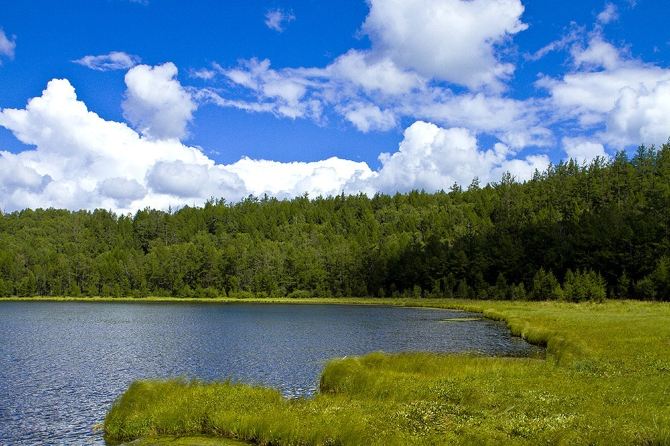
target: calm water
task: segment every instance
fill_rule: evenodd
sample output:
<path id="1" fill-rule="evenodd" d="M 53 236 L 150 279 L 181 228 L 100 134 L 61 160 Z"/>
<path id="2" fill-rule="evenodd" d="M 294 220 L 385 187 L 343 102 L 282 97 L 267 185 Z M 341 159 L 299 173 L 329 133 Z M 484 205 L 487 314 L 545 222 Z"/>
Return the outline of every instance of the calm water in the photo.
<path id="1" fill-rule="evenodd" d="M 0 302 L 0 444 L 22 445 L 35 444 L 103 444 L 102 435 L 93 431 L 93 425 L 101 422 L 111 403 L 134 379 L 185 376 L 211 380 L 226 378 L 276 387 L 289 396 L 309 395 L 315 391 L 320 371 L 326 359 L 375 351 L 394 352 L 412 350 L 447 352 L 475 351 L 490 354 L 521 355 L 533 352 L 534 348 L 518 338 L 512 337 L 503 324 L 490 321 L 444 322 L 445 318 L 473 316 L 468 314 L 440 310 L 382 307 L 308 305 L 259 305 L 243 304 L 223 305 L 14 302 Z"/>

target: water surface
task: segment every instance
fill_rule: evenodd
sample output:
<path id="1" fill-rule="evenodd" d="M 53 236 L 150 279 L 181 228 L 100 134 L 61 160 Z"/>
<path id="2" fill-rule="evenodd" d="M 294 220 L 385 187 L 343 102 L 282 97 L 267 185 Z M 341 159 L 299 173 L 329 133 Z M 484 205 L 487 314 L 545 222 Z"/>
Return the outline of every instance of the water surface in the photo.
<path id="1" fill-rule="evenodd" d="M 522 355 L 535 352 L 536 348 L 511 335 L 502 323 L 485 320 L 448 321 L 452 318 L 472 318 L 472 314 L 443 310 L 408 308 L 334 305 L 209 304 L 42 302 L 0 302 L 0 444 L 24 445 L 41 444 L 103 444 L 102 434 L 93 430 L 94 425 L 102 421 L 112 402 L 135 379 L 182 376 L 211 380 L 229 379 L 279 388 L 287 396 L 311 395 L 316 389 L 319 374 L 326 360 L 347 355 L 358 355 L 374 351 L 397 352 L 403 351 L 472 352 L 501 355 Z"/>

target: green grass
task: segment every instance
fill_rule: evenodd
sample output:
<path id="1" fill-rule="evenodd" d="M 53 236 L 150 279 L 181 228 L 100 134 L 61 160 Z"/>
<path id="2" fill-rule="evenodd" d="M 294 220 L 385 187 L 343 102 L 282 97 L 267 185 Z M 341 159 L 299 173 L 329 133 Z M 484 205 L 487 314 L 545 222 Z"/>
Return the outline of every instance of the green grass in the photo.
<path id="1" fill-rule="evenodd" d="M 383 300 L 394 305 L 445 307 L 482 312 L 485 316 L 506 321 L 514 333 L 547 347 L 547 359 L 489 357 L 419 353 L 388 355 L 376 353 L 356 358 L 336 359 L 327 364 L 322 374 L 319 395 L 309 399 L 286 400 L 275 390 L 237 384 L 189 382 L 179 380 L 135 382 L 116 402 L 105 419 L 106 438 L 115 441 L 129 441 L 139 438 L 201 436 L 227 438 L 268 445 L 351 444 L 403 445 L 408 444 L 618 444 L 659 445 L 670 444 L 670 304 L 614 300 L 600 304 L 573 304 L 554 302 L 507 302 L 436 300 Z M 339 299 L 311 303 L 348 302 Z M 380 303 L 375 299 L 357 302 Z"/>
<path id="2" fill-rule="evenodd" d="M 247 444 L 242 442 L 223 438 L 199 437 L 163 437 L 157 438 L 147 437 L 119 445 L 120 446 L 243 446 Z"/>

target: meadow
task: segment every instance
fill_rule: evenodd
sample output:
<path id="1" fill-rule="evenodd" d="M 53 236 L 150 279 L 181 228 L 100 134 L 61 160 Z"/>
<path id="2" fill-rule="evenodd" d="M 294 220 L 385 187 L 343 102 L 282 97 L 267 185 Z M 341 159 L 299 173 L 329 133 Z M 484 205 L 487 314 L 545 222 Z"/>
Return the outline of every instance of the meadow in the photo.
<path id="1" fill-rule="evenodd" d="M 105 438 L 112 444 L 140 439 L 139 444 L 172 444 L 176 436 L 182 444 L 203 444 L 202 436 L 221 445 L 232 439 L 260 445 L 359 444 L 397 445 L 410 444 L 622 444 L 657 445 L 670 444 L 670 304 L 632 301 L 607 301 L 603 303 L 518 302 L 423 299 L 383 299 L 383 304 L 439 307 L 481 312 L 487 317 L 506 321 L 511 330 L 529 341 L 547 346 L 546 358 L 514 358 L 424 353 L 393 354 L 374 353 L 361 357 L 332 359 L 322 373 L 319 393 L 313 398 L 285 399 L 276 390 L 226 382 L 210 383 L 180 380 L 134 382 L 116 402 L 104 421 Z M 378 300 L 310 299 L 305 302 L 382 303 Z"/>

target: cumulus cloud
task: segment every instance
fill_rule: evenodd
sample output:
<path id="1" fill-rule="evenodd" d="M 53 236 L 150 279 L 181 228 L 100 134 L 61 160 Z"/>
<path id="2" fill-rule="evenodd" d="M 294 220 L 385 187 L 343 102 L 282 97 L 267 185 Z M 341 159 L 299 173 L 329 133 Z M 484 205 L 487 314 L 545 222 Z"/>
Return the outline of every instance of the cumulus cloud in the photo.
<path id="1" fill-rule="evenodd" d="M 16 42 L 16 37 L 9 37 L 5 34 L 4 30 L 0 28 L 0 56 L 4 56 L 13 59 L 15 54 Z"/>
<path id="2" fill-rule="evenodd" d="M 484 183 L 498 180 L 504 172 L 509 172 L 519 180 L 528 180 L 536 169 L 545 170 L 550 161 L 545 155 L 533 155 L 522 159 L 514 158 L 515 153 L 505 145 L 497 142 L 493 148 L 486 150 L 479 147 L 476 137 L 470 130 L 463 128 L 442 128 L 434 124 L 421 121 L 417 121 L 405 130 L 403 140 L 394 154 L 382 153 L 379 158 L 382 164 L 381 169 L 374 173 L 373 178 L 363 183 L 358 183 L 359 187 L 370 190 L 378 190 L 386 192 L 405 191 L 413 189 L 423 189 L 428 191 L 445 190 L 455 182 L 465 186 L 476 177 Z"/>
<path id="3" fill-rule="evenodd" d="M 363 132 L 367 132 L 371 130 L 387 130 L 396 126 L 396 116 L 392 111 L 379 109 L 378 105 L 362 103 L 352 103 L 341 108 L 341 111 L 346 119 L 354 125 L 358 129 Z"/>
<path id="4" fill-rule="evenodd" d="M 248 193 L 258 196 L 265 194 L 282 198 L 294 197 L 307 193 L 313 196 L 324 195 L 335 195 L 349 189 L 347 184 L 357 180 L 366 180 L 372 177 L 372 171 L 366 163 L 347 160 L 334 157 L 314 162 L 294 162 L 284 163 L 266 160 L 255 160 L 245 157 L 235 163 L 225 166 L 226 170 L 239 176 L 244 183 L 245 189 Z"/>
<path id="5" fill-rule="evenodd" d="M 190 198 L 201 200 L 206 198 L 223 196 L 233 200 L 248 193 L 241 178 L 222 165 L 215 165 L 211 159 L 207 165 L 187 162 L 177 160 L 175 161 L 158 161 L 148 172 L 146 178 L 149 187 L 155 192 L 183 198 Z"/>
<path id="6" fill-rule="evenodd" d="M 98 187 L 98 191 L 102 196 L 116 200 L 117 206 L 122 208 L 130 205 L 133 201 L 141 199 L 145 197 L 147 193 L 147 189 L 136 180 L 118 177 L 113 178 L 108 178 L 99 182 Z"/>
<path id="7" fill-rule="evenodd" d="M 667 76 L 667 80 L 659 81 L 653 87 L 647 88 L 644 84 L 636 88 L 626 87 L 620 91 L 615 106 L 608 116 L 606 137 L 616 146 L 622 147 L 628 144 L 661 144 L 667 142 L 670 135 L 670 76 Z"/>
<path id="8" fill-rule="evenodd" d="M 620 93 L 624 88 L 643 89 L 653 89 L 655 85 L 666 80 L 670 79 L 670 70 L 663 69 L 658 67 L 640 65 L 620 67 L 613 70 L 595 71 L 596 72 L 584 71 L 570 73 L 559 79 L 543 79 L 538 82 L 539 86 L 546 88 L 549 92 L 553 103 L 561 113 L 583 118 L 583 123 L 596 122 L 602 122 L 606 116 L 615 106 Z"/>
<path id="9" fill-rule="evenodd" d="M 417 188 L 435 190 L 447 188 L 455 181 L 466 185 L 477 175 L 483 182 L 493 181 L 509 170 L 520 179 L 528 178 L 536 168 L 543 169 L 549 161 L 545 156 L 516 157 L 514 150 L 500 143 L 488 150 L 480 148 L 475 134 L 463 128 L 446 129 L 424 122 L 417 122 L 407 129 L 397 151 L 379 156 L 383 166 L 375 172 L 366 163 L 334 158 L 312 162 L 281 162 L 243 158 L 232 164 L 217 164 L 199 149 L 185 145 L 175 139 L 154 139 L 140 134 L 124 123 L 104 120 L 79 100 L 69 80 L 57 79 L 49 82 L 42 95 L 29 100 L 24 109 L 4 109 L 0 111 L 0 125 L 8 129 L 23 143 L 35 147 L 16 154 L 0 152 L 0 207 L 6 210 L 42 207 L 78 209 L 105 208 L 128 212 L 148 206 L 161 209 L 188 204 L 200 204 L 212 197 L 223 197 L 234 202 L 250 194 L 259 195 L 265 194 L 286 198 L 308 193 L 313 196 L 346 193 L 406 190 Z"/>
<path id="10" fill-rule="evenodd" d="M 520 0 L 370 0 L 370 11 L 363 28 L 372 40 L 374 50 L 387 55 L 400 66 L 413 69 L 425 77 L 445 80 L 472 88 L 487 86 L 501 88 L 501 80 L 507 79 L 514 72 L 514 65 L 500 61 L 496 53 L 496 46 L 502 44 L 510 37 L 528 27 L 520 19 L 525 9 Z"/>
<path id="11" fill-rule="evenodd" d="M 88 55 L 73 61 L 73 62 L 94 70 L 100 71 L 123 70 L 129 69 L 138 64 L 142 60 L 137 56 L 128 54 L 124 52 L 113 51 L 103 55 Z"/>
<path id="12" fill-rule="evenodd" d="M 37 191 L 42 190 L 52 179 L 47 175 L 41 175 L 31 167 L 24 164 L 20 157 L 11 153 L 2 151 L 0 154 L 0 189 L 5 193 L 9 193 L 15 189 L 23 189 L 29 191 Z"/>
<path id="13" fill-rule="evenodd" d="M 166 195 L 151 194 L 141 197 L 141 190 L 133 181 L 144 188 L 146 172 L 158 161 L 176 161 L 211 166 L 213 162 L 197 149 L 185 146 L 176 140 L 153 140 L 143 137 L 123 123 L 107 121 L 87 109 L 85 104 L 77 99 L 74 88 L 66 79 L 51 80 L 41 96 L 31 99 L 24 109 L 3 109 L 0 113 L 0 125 L 11 131 L 22 143 L 36 148 L 15 154 L 0 151 L 0 159 L 2 163 L 0 183 L 4 191 L 2 202 L 3 207 L 11 209 L 27 207 L 52 206 L 76 209 L 96 207 L 127 209 L 121 202 L 139 207 L 149 206 L 166 207 L 174 198 Z"/>
<path id="14" fill-rule="evenodd" d="M 426 80 L 414 72 L 400 68 L 389 57 L 379 57 L 371 53 L 357 50 L 351 50 L 339 57 L 322 71 L 312 70 L 311 73 L 331 80 L 340 84 L 351 84 L 367 92 L 378 92 L 388 95 L 396 95 L 405 94 L 417 89 L 425 88 Z"/>
<path id="15" fill-rule="evenodd" d="M 394 128 L 404 119 L 429 120 L 444 126 L 461 126 L 492 135 L 516 149 L 532 145 L 545 146 L 553 142 L 553 134 L 542 123 L 541 108 L 535 100 L 513 100 L 503 96 L 504 82 L 514 70 L 514 66 L 501 60 L 498 50 L 515 34 L 527 27 L 520 19 L 524 9 L 519 0 L 371 0 L 369 13 L 361 29 L 371 37 L 372 46 L 368 49 L 350 49 L 324 67 L 272 68 L 269 60 L 250 59 L 241 61 L 237 66 L 225 68 L 217 64 L 194 72 L 193 76 L 210 81 L 218 78 L 226 81 L 223 88 L 206 87 L 197 91 L 196 96 L 201 101 L 257 113 L 272 113 L 278 117 L 312 119 L 321 125 L 333 112 L 361 132 L 384 131 Z M 463 85 L 478 91 L 455 93 L 451 83 Z"/>
<path id="16" fill-rule="evenodd" d="M 103 120 L 76 97 L 75 91 L 69 81 L 51 80 L 41 96 L 31 99 L 24 109 L 5 109 L 0 112 L 0 125 L 10 130 L 21 142 L 36 147 L 17 154 L 0 151 L 0 207 L 9 210 L 31 207 L 60 207 L 73 209 L 103 207 L 126 212 L 149 206 L 158 208 L 203 202 L 210 197 L 223 197 L 236 201 L 251 193 L 259 195 L 263 193 L 288 197 L 308 192 L 312 194 L 336 194 L 343 190 L 344 184 L 353 177 L 363 177 L 371 172 L 366 164 L 336 158 L 310 163 L 282 163 L 244 158 L 231 165 L 217 164 L 196 148 L 186 146 L 175 139 L 154 140 L 141 135 L 123 123 Z"/>
<path id="17" fill-rule="evenodd" d="M 548 90 L 555 120 L 575 120 L 582 131 L 591 129 L 596 131 L 599 142 L 611 144 L 619 148 L 632 144 L 658 144 L 666 142 L 670 133 L 670 121 L 667 104 L 670 79 L 670 69 L 648 64 L 630 57 L 626 48 L 618 48 L 605 40 L 600 32 L 591 33 L 587 47 L 575 46 L 571 52 L 575 69 L 561 78 L 543 78 L 536 82 L 538 86 Z"/>
<path id="18" fill-rule="evenodd" d="M 564 137 L 562 140 L 563 148 L 567 155 L 567 159 L 572 159 L 576 161 L 580 164 L 590 162 L 597 157 L 608 158 L 608 156 L 602 143 L 580 137 Z"/>
<path id="19" fill-rule="evenodd" d="M 434 89 L 430 95 L 417 96 L 416 101 L 405 105 L 404 115 L 417 115 L 443 125 L 454 127 L 466 127 L 472 131 L 490 134 L 495 136 L 505 143 L 513 148 L 518 149 L 530 146 L 547 146 L 553 143 L 553 134 L 543 121 L 544 105 L 541 101 L 531 99 L 525 100 L 518 100 L 479 93 L 473 94 L 467 93 L 455 94 L 447 90 Z"/>
<path id="20" fill-rule="evenodd" d="M 176 78 L 178 71 L 176 66 L 172 62 L 153 67 L 146 65 L 138 65 L 126 72 L 125 81 L 127 86 L 126 97 L 122 105 L 125 118 L 146 137 L 153 139 L 183 138 L 187 132 L 187 125 L 191 121 L 196 105 L 188 91 L 184 89 Z"/>
<path id="21" fill-rule="evenodd" d="M 280 9 L 274 9 L 266 12 L 265 17 L 265 24 L 268 28 L 278 32 L 283 32 L 287 24 L 295 19 L 295 15 L 291 12 L 287 12 Z"/>

